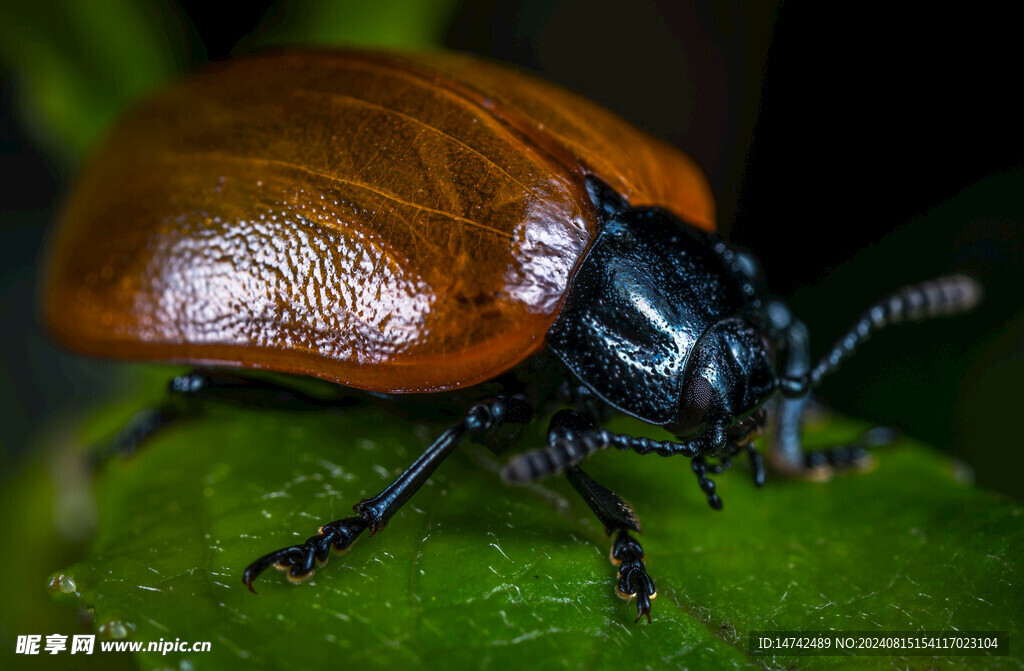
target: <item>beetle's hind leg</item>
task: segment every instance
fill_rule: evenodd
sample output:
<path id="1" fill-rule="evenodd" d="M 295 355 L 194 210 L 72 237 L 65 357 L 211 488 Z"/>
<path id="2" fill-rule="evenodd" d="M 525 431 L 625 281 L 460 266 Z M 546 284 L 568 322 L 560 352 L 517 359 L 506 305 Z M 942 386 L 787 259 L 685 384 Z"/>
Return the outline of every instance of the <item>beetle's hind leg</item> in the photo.
<path id="1" fill-rule="evenodd" d="M 139 411 L 112 439 L 93 450 L 92 461 L 98 465 L 115 456 L 130 456 L 156 435 L 182 422 L 202 416 L 206 402 L 225 403 L 248 407 L 271 408 L 289 411 L 303 411 L 345 407 L 358 403 L 354 396 L 339 396 L 335 398 L 322 398 L 270 380 L 228 371 L 212 369 L 195 369 L 170 379 L 166 399 L 157 406 Z"/>
<path id="2" fill-rule="evenodd" d="M 354 506 L 355 516 L 334 521 L 322 526 L 317 533 L 302 544 L 283 548 L 259 558 L 245 569 L 242 581 L 254 593 L 253 583 L 262 572 L 272 566 L 287 572 L 288 578 L 294 581 L 301 581 L 311 576 L 317 566 L 325 563 L 332 549 L 339 552 L 347 550 L 365 529 L 369 529 L 371 535 L 383 529 L 396 511 L 426 482 L 434 471 L 464 438 L 483 441 L 507 424 L 526 424 L 532 419 L 532 408 L 524 401 L 515 397 L 496 397 L 478 402 L 469 409 L 462 420 L 444 432 L 391 484 L 375 496 L 360 502 Z"/>

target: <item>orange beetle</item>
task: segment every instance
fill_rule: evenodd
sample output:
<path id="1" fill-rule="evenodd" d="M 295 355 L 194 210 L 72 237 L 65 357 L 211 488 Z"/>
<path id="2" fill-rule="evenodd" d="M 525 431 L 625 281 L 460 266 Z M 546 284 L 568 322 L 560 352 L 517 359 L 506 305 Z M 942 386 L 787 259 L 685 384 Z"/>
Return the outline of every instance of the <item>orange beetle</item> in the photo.
<path id="1" fill-rule="evenodd" d="M 815 369 L 810 367 L 806 331 L 782 303 L 766 294 L 754 259 L 714 237 L 714 207 L 705 178 L 689 158 L 585 101 L 525 74 L 467 56 L 339 51 L 276 52 L 225 63 L 191 77 L 138 106 L 119 124 L 82 175 L 54 244 L 46 295 L 45 317 L 54 336 L 70 348 L 100 356 L 175 361 L 211 367 L 253 368 L 315 376 L 354 390 L 382 395 L 429 394 L 460 406 L 463 415 L 384 491 L 355 505 L 356 516 L 330 522 L 304 543 L 269 553 L 243 571 L 248 588 L 262 571 L 275 565 L 296 580 L 308 577 L 332 549 L 345 550 L 366 529 L 375 534 L 465 437 L 498 447 L 512 442 L 534 413 L 572 404 L 552 417 L 546 448 L 519 455 L 502 474 L 517 484 L 563 471 L 612 536 L 619 596 L 637 599 L 638 617 L 648 616 L 655 593 L 638 540 L 639 521 L 627 502 L 586 475 L 578 465 L 589 453 L 608 447 L 688 457 L 711 506 L 721 508 L 706 458 L 728 459 L 745 449 L 760 484 L 764 467 L 750 440 L 765 422 L 767 400 L 780 392 L 777 466 L 790 471 L 821 468 L 800 450 L 800 419 L 807 392 L 872 331 L 890 322 L 966 309 L 976 301 L 976 286 L 960 276 L 908 289 L 874 307 Z M 172 380 L 170 398 L 240 398 L 320 406 L 330 402 L 241 374 L 202 369 Z M 607 411 L 619 411 L 672 430 L 681 442 L 617 435 L 597 426 Z M 114 451 L 127 450 L 187 413 L 166 407 L 140 416 L 115 440 Z M 824 454 L 834 466 L 859 463 L 863 449 Z"/>

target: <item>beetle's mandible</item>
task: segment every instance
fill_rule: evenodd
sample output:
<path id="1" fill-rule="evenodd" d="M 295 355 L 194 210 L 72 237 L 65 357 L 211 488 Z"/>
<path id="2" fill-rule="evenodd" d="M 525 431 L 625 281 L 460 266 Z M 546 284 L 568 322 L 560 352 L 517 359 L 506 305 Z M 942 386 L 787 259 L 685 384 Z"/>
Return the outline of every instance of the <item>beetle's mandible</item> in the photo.
<path id="1" fill-rule="evenodd" d="M 815 474 L 869 459 L 862 446 L 806 454 L 801 448 L 801 420 L 808 392 L 874 331 L 888 324 L 961 312 L 977 304 L 980 287 L 963 275 L 907 287 L 869 307 L 819 363 L 811 361 L 807 330 L 782 301 L 768 294 L 755 259 L 714 235 L 714 205 L 704 176 L 689 158 L 578 97 L 525 74 L 469 56 L 351 51 L 284 51 L 229 61 L 192 76 L 138 105 L 118 124 L 80 178 L 53 244 L 44 309 L 50 330 L 65 346 L 92 355 L 192 363 L 203 367 L 172 380 L 167 404 L 138 416 L 110 446 L 125 452 L 166 426 L 188 417 L 195 401 L 223 399 L 313 407 L 347 402 L 318 398 L 244 374 L 248 368 L 314 376 L 338 384 L 349 397 L 432 398 L 458 409 L 460 418 L 384 491 L 355 505 L 355 516 L 327 523 L 306 542 L 264 555 L 241 573 L 247 587 L 271 565 L 297 580 L 310 576 L 332 549 L 346 549 L 363 531 L 378 532 L 462 440 L 505 448 L 535 415 L 551 416 L 547 444 L 510 458 L 503 479 L 517 485 L 563 472 L 612 537 L 617 593 L 637 601 L 638 617 L 649 616 L 655 592 L 636 533 L 641 525 L 629 503 L 588 476 L 579 466 L 587 456 L 606 447 L 687 457 L 712 508 L 723 505 L 710 476 L 742 451 L 760 485 L 766 469 L 751 439 L 772 418 L 769 465 L 786 474 Z M 608 432 L 601 423 L 613 411 L 671 430 L 677 440 L 661 442 Z"/>

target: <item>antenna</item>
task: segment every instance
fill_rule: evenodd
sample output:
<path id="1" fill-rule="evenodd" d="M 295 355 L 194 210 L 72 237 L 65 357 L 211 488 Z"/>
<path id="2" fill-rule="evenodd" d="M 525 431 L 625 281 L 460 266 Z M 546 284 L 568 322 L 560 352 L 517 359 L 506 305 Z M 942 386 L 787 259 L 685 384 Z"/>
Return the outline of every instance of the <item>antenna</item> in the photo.
<path id="1" fill-rule="evenodd" d="M 785 378 L 781 382 L 782 393 L 788 397 L 801 397 L 818 384 L 822 378 L 832 372 L 875 332 L 891 325 L 953 315 L 971 310 L 980 302 L 983 293 L 981 285 L 976 281 L 964 275 L 953 275 L 904 287 L 870 306 L 807 375 Z"/>

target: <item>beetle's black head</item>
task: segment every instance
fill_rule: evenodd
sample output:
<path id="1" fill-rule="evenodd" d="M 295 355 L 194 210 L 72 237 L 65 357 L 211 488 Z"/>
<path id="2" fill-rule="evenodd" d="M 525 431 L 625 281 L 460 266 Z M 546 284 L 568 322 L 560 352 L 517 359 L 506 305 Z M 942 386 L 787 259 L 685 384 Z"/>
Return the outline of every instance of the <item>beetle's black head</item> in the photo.
<path id="1" fill-rule="evenodd" d="M 762 406 L 778 385 L 772 349 L 768 341 L 757 328 L 742 319 L 733 317 L 721 320 L 710 326 L 702 335 L 691 352 L 683 374 L 684 390 L 678 413 L 668 427 L 679 436 L 691 436 L 701 434 L 713 424 L 720 424 L 728 430 L 739 425 Z"/>
<path id="2" fill-rule="evenodd" d="M 602 231 L 577 270 L 559 316 L 548 333 L 548 346 L 580 381 L 613 407 L 650 423 L 662 425 L 680 436 L 696 436 L 715 424 L 729 431 L 754 413 L 777 386 L 771 347 L 754 323 L 761 297 L 753 280 L 720 239 L 683 223 L 665 210 L 649 208 L 631 209 L 620 201 L 616 204 L 598 203 L 606 218 Z"/>

